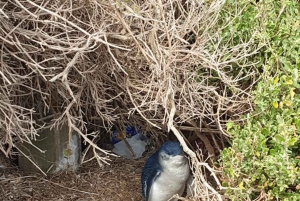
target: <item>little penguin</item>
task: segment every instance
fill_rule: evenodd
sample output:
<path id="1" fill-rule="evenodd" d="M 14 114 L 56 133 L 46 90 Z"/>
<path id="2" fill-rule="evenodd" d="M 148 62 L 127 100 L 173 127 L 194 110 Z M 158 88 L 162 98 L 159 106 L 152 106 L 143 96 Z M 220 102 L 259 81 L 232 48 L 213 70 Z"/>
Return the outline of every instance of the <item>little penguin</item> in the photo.
<path id="1" fill-rule="evenodd" d="M 190 169 L 188 161 L 182 149 L 182 148 L 178 142 L 167 141 L 153 154 L 148 158 L 143 168 L 142 173 L 141 179 L 142 185 L 142 194 L 146 201 L 169 201 L 172 196 L 176 194 L 180 196 L 183 194 L 185 187 L 187 181 L 190 175 Z M 177 199 L 173 199 L 170 201 L 177 201 Z"/>

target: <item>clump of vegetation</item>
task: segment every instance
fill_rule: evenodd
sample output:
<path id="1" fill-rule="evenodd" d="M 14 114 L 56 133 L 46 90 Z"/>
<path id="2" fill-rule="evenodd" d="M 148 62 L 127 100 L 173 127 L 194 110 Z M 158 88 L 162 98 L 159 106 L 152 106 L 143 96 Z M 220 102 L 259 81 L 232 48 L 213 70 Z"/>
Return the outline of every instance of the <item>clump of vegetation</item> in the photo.
<path id="1" fill-rule="evenodd" d="M 22 1 L 15 0 L 0 2 L 0 38 L 1 45 L 0 114 L 0 151 L 9 156 L 16 143 L 23 142 L 30 143 L 38 137 L 39 129 L 46 127 L 57 127 L 67 124 L 70 132 L 74 130 L 89 144 L 97 160 L 104 163 L 109 160 L 109 153 L 94 144 L 95 139 L 110 137 L 108 132 L 98 132 L 103 129 L 110 130 L 113 125 L 121 130 L 124 125 L 139 125 L 157 141 L 162 141 L 165 137 L 161 131 L 173 131 L 189 155 L 195 171 L 196 185 L 195 199 L 222 200 L 221 195 L 208 184 L 202 173 L 202 166 L 211 171 L 206 163 L 201 163 L 201 157 L 188 148 L 182 136 L 201 138 L 210 154 L 214 155 L 213 146 L 221 150 L 217 140 L 226 138 L 224 130 L 228 114 L 234 114 L 237 119 L 248 111 L 243 108 L 251 108 L 251 96 L 252 84 L 257 80 L 255 64 L 251 59 L 257 54 L 261 46 L 256 44 L 257 36 L 251 34 L 243 41 L 229 31 L 225 37 L 222 30 L 233 29 L 231 16 L 226 17 L 223 26 L 219 27 L 220 12 L 223 8 L 225 0 L 205 1 L 175 1 L 171 0 L 161 1 L 91 1 L 87 0 L 77 1 L 30 0 Z M 199 131 L 209 133 L 212 138 L 211 142 Z M 247 86 L 240 85 L 241 81 L 248 79 Z M 233 13 L 237 17 L 241 17 L 240 13 Z M 101 156 L 96 151 L 103 152 Z"/>
<path id="2" fill-rule="evenodd" d="M 277 1 L 267 0 L 251 4 L 247 1 L 228 1 L 223 15 L 227 15 L 231 18 L 230 13 L 240 10 L 241 16 L 235 19 L 235 25 L 223 31 L 225 36 L 231 34 L 233 28 L 237 38 L 233 42 L 240 40 L 245 40 L 255 33 L 257 41 L 264 45 L 259 54 L 252 58 L 258 62 L 256 67 L 261 73 L 261 79 L 252 93 L 254 98 L 254 112 L 246 116 L 241 124 L 231 121 L 227 122 L 227 131 L 231 136 L 230 147 L 225 149 L 221 154 L 221 160 L 223 168 L 223 185 L 230 187 L 226 194 L 233 200 L 300 200 L 300 174 L 299 170 L 300 158 L 299 148 L 300 142 L 300 122 L 299 118 L 300 110 L 300 85 L 299 81 L 300 61 L 300 4 L 295 1 L 287 0 Z"/>

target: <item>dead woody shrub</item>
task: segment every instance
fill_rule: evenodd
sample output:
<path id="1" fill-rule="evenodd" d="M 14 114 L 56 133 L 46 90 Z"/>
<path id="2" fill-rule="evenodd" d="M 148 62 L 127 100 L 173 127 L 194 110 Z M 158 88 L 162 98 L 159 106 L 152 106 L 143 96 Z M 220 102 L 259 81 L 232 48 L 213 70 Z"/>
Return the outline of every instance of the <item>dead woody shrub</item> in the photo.
<path id="1" fill-rule="evenodd" d="M 1 49 L 0 94 L 0 129 L 1 151 L 8 155 L 16 139 L 29 142 L 34 139 L 38 129 L 45 125 L 45 116 L 50 116 L 52 120 L 47 126 L 58 126 L 66 121 L 70 128 L 77 130 L 86 141 L 93 143 L 87 136 L 90 126 L 109 128 L 114 124 L 123 125 L 127 123 L 143 125 L 150 131 L 161 130 L 173 131 L 189 155 L 197 174 L 204 165 L 193 151 L 188 148 L 182 136 L 181 130 L 191 130 L 199 136 L 202 131 L 210 132 L 214 138 L 214 130 L 221 136 L 226 136 L 224 129 L 224 116 L 231 115 L 238 117 L 251 109 L 249 92 L 253 85 L 243 88 L 240 83 L 246 76 L 255 81 L 253 65 L 245 60 L 257 52 L 252 40 L 233 46 L 224 44 L 219 30 L 215 28 L 224 0 L 216 0 L 209 3 L 196 0 L 177 1 L 171 0 L 145 1 L 77 0 L 79 1 L 5 0 L 0 2 L 0 45 Z M 195 177 L 205 185 L 198 189 L 197 195 L 204 191 L 211 200 L 221 200 L 220 195 L 201 177 Z M 240 66 L 240 72 L 232 73 L 232 62 Z M 211 150 L 212 145 L 208 143 L 205 147 Z M 93 146 L 106 154 L 110 153 Z M 108 162 L 105 157 L 99 161 Z"/>

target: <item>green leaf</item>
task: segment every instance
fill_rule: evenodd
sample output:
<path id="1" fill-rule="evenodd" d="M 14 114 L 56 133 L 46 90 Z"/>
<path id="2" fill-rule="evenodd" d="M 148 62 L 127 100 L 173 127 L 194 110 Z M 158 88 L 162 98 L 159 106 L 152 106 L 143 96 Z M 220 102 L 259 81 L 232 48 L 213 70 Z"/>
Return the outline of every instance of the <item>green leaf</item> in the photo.
<path id="1" fill-rule="evenodd" d="M 261 131 L 264 136 L 268 136 L 270 132 L 269 131 L 268 129 L 264 128 L 262 128 L 262 131 Z"/>
<path id="2" fill-rule="evenodd" d="M 275 135 L 273 139 L 278 143 L 284 143 L 285 141 L 284 137 L 279 134 Z"/>
<path id="3" fill-rule="evenodd" d="M 276 108 L 277 109 L 279 104 L 278 103 L 276 100 L 275 102 L 272 103 L 274 104 L 272 104 L 274 108 Z"/>
<path id="4" fill-rule="evenodd" d="M 298 140 L 296 137 L 294 137 L 290 139 L 289 142 L 289 146 L 294 146 L 295 144 Z"/>

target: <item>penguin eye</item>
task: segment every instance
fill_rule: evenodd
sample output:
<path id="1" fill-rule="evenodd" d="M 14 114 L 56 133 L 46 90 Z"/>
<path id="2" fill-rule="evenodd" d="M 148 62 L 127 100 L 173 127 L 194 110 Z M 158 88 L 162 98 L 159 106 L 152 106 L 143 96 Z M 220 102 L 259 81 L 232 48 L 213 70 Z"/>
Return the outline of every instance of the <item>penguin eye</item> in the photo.
<path id="1" fill-rule="evenodd" d="M 165 160 L 169 160 L 170 157 L 167 153 L 163 152 L 160 154 L 161 158 L 161 159 Z"/>

